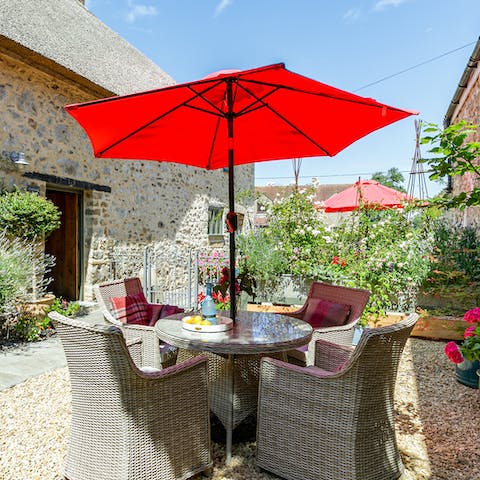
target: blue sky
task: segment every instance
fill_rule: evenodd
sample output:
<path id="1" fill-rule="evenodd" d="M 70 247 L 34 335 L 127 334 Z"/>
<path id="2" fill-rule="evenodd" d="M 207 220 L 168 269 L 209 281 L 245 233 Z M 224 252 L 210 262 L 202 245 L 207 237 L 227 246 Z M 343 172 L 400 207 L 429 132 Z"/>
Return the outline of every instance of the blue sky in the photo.
<path id="1" fill-rule="evenodd" d="M 473 48 L 473 44 L 414 69 L 367 87 L 363 87 L 391 75 L 476 41 L 480 33 L 480 4 L 478 0 L 248 0 L 86 0 L 86 7 L 111 28 L 150 58 L 178 82 L 196 80 L 214 71 L 227 68 L 245 69 L 283 61 L 288 69 L 332 85 L 397 107 L 420 111 L 419 118 L 428 122 L 441 123 Z M 395 165 L 408 178 L 415 146 L 414 119 L 410 117 L 378 131 L 353 144 L 335 157 L 303 159 L 300 174 L 302 183 L 309 183 L 314 176 L 322 183 L 351 183 L 360 177 L 369 179 L 373 171 L 385 171 Z M 287 184 L 293 181 L 292 163 L 288 160 L 256 164 L 256 185 Z M 429 183 L 429 194 L 437 193 L 441 186 Z"/>

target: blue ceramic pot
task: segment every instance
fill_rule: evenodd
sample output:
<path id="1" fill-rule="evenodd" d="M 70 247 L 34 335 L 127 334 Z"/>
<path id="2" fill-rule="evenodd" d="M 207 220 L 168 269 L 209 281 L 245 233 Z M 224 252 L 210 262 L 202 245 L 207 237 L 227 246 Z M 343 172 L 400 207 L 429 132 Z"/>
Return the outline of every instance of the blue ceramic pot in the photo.
<path id="1" fill-rule="evenodd" d="M 456 377 L 457 381 L 469 387 L 479 389 L 479 377 L 476 371 L 480 369 L 480 364 L 478 360 L 472 362 L 465 360 L 461 363 L 456 365 Z"/>

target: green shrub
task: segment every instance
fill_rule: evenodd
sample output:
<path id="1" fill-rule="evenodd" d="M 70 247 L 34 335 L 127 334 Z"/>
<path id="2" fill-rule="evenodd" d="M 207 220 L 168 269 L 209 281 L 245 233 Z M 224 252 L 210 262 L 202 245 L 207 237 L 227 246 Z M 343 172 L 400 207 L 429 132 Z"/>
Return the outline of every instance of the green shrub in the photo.
<path id="1" fill-rule="evenodd" d="M 32 193 L 16 190 L 13 192 L 6 192 L 0 195 L 0 231 L 5 231 L 8 236 L 21 238 L 30 240 L 47 237 L 56 229 L 60 227 L 60 212 L 56 206 L 49 200 L 36 194 Z"/>
<path id="2" fill-rule="evenodd" d="M 19 315 L 18 306 L 22 303 L 30 301 L 44 294 L 50 279 L 47 275 L 54 263 L 53 257 L 46 255 L 31 242 L 17 238 L 7 237 L 5 233 L 0 232 L 0 333 L 8 336 L 12 332 L 16 331 L 15 323 L 19 321 L 22 325 L 28 323 L 25 315 Z M 31 337 L 28 332 L 25 337 Z M 24 330 L 30 330 L 26 326 Z M 36 282 L 31 281 L 35 278 Z"/>
<path id="3" fill-rule="evenodd" d="M 69 301 L 65 299 L 60 298 L 56 297 L 53 304 L 46 309 L 46 313 L 53 311 L 57 312 L 65 316 L 72 317 L 77 315 L 81 308 L 80 304 L 75 301 Z"/>

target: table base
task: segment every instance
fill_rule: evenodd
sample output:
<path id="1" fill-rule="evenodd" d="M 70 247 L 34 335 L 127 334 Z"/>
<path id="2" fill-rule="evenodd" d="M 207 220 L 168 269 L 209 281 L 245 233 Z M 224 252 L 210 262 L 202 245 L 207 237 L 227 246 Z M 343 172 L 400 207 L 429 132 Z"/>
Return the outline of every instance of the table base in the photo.
<path id="1" fill-rule="evenodd" d="M 177 362 L 181 362 L 198 355 L 205 355 L 208 359 L 208 381 L 210 408 L 224 427 L 226 434 L 226 463 L 230 463 L 234 429 L 240 425 L 247 417 L 252 416 L 256 418 L 260 361 L 262 357 L 268 356 L 286 361 L 286 352 L 273 352 L 269 354 L 224 355 L 207 352 L 200 352 L 191 350 L 179 349 Z"/>

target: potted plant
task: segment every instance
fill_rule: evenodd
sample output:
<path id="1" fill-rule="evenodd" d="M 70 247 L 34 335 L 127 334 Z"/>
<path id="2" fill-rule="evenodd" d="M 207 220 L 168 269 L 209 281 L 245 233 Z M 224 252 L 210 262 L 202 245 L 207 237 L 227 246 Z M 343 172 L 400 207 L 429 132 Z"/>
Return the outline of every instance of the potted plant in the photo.
<path id="1" fill-rule="evenodd" d="M 477 372 L 480 367 L 480 307 L 475 308 L 467 311 L 464 316 L 464 320 L 472 324 L 464 331 L 464 340 L 460 345 L 452 341 L 447 343 L 445 347 L 445 353 L 451 362 L 456 363 L 456 377 L 459 382 L 470 387 L 475 388 L 479 388 L 479 379 Z"/>

